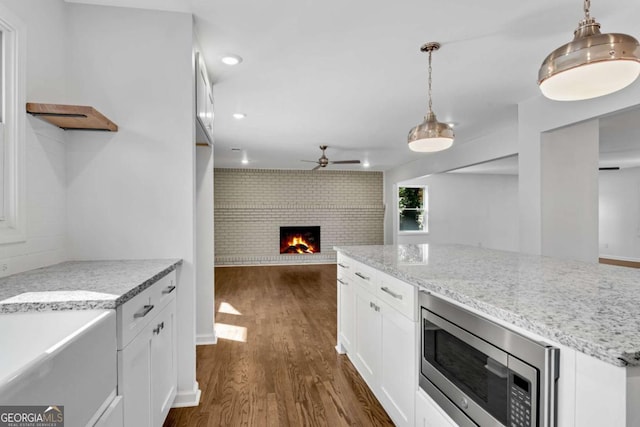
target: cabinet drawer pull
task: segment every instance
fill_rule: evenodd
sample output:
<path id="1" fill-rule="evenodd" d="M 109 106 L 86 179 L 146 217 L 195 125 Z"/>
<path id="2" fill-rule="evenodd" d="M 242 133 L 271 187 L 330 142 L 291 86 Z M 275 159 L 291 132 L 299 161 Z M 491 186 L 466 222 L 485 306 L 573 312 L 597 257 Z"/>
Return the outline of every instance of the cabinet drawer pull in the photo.
<path id="1" fill-rule="evenodd" d="M 153 329 L 153 333 L 154 335 L 158 335 L 160 333 L 160 329 L 161 331 L 160 325 L 157 325 L 157 327 Z"/>
<path id="2" fill-rule="evenodd" d="M 338 278 L 337 280 L 340 284 L 344 285 L 348 285 L 348 283 L 343 281 L 344 280 L 342 280 Z"/>
<path id="3" fill-rule="evenodd" d="M 173 285 L 166 288 L 162 291 L 162 294 L 169 294 L 175 290 L 176 286 L 174 285 Z"/>
<path id="4" fill-rule="evenodd" d="M 403 296 L 392 291 L 387 287 L 381 287 L 381 290 L 387 293 L 393 297 L 401 300 L 403 299 Z"/>
<path id="5" fill-rule="evenodd" d="M 338 264 L 341 268 L 348 269 L 349 269 L 349 266 L 341 263 L 338 263 Z"/>
<path id="6" fill-rule="evenodd" d="M 370 278 L 366 276 L 365 276 L 361 273 L 360 272 L 356 272 L 355 275 L 363 279 L 368 281 L 369 279 L 370 281 Z"/>
<path id="7" fill-rule="evenodd" d="M 141 318 L 146 316 L 154 307 L 153 305 L 144 305 L 138 312 L 134 313 L 134 318 Z"/>

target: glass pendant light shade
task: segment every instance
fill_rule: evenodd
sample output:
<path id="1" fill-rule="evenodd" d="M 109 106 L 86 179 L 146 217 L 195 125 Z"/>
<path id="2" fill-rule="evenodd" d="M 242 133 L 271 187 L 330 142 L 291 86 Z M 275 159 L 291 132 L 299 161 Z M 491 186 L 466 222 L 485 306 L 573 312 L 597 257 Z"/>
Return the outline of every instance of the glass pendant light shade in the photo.
<path id="1" fill-rule="evenodd" d="M 574 33 L 574 40 L 560 47 L 547 56 L 539 70 L 538 83 L 544 96 L 554 100 L 567 101 L 589 99 L 609 94 L 624 88 L 634 82 L 640 74 L 640 45 L 634 37 L 628 35 L 614 33 L 602 34 L 598 23 L 589 16 L 589 1 L 585 5 L 586 16 Z"/>
<path id="2" fill-rule="evenodd" d="M 432 80 L 431 76 L 432 70 L 431 64 L 432 58 L 432 51 L 440 49 L 440 44 L 436 42 L 425 43 L 421 48 L 421 52 L 429 52 L 429 69 L 428 92 L 429 98 L 428 111 L 422 123 L 416 126 L 409 132 L 408 139 L 409 148 L 413 151 L 420 152 L 435 152 L 447 149 L 452 146 L 454 139 L 454 133 L 450 126 L 444 123 L 438 122 L 435 115 L 432 110 Z"/>
<path id="3" fill-rule="evenodd" d="M 454 132 L 448 125 L 437 121 L 435 114 L 433 112 L 429 112 L 422 123 L 413 128 L 409 133 L 408 140 L 409 147 L 412 151 L 421 152 L 435 152 L 444 150 L 449 148 L 453 145 L 454 137 Z"/>

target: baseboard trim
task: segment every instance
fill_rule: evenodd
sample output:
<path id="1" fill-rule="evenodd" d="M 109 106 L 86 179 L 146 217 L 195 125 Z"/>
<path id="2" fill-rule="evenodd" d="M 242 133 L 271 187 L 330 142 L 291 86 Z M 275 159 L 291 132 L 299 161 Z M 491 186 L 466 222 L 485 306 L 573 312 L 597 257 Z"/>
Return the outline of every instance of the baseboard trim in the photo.
<path id="1" fill-rule="evenodd" d="M 196 346 L 201 345 L 213 345 L 217 344 L 217 337 L 213 331 L 212 333 L 208 334 L 206 334 L 196 335 Z"/>
<path id="2" fill-rule="evenodd" d="M 619 259 L 600 257 L 599 259 L 599 263 L 604 264 L 619 266 L 629 267 L 634 268 L 640 268 L 640 262 L 638 261 L 627 259 Z"/>
<path id="3" fill-rule="evenodd" d="M 198 406 L 200 401 L 201 395 L 201 391 L 198 382 L 196 381 L 192 390 L 186 391 L 178 391 L 175 398 L 173 403 L 172 408 L 176 408 L 193 407 Z"/>

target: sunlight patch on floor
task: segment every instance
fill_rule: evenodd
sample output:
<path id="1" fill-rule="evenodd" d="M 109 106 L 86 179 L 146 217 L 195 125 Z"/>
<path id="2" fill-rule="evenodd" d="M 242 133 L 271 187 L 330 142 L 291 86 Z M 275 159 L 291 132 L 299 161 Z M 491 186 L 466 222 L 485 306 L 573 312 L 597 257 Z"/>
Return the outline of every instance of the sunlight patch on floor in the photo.
<path id="1" fill-rule="evenodd" d="M 240 342 L 247 342 L 247 328 L 245 327 L 238 326 L 221 323 L 215 323 L 216 338 L 223 339 L 235 341 Z"/>
<path id="2" fill-rule="evenodd" d="M 221 313 L 231 314 L 238 315 L 242 315 L 242 313 L 236 309 L 230 304 L 226 302 L 221 302 L 218 312 Z"/>

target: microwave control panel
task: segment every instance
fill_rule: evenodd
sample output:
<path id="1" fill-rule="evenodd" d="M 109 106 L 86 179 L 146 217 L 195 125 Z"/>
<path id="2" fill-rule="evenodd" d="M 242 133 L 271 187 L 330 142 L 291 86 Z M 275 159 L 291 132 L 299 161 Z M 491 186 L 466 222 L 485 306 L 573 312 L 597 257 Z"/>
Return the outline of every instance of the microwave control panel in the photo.
<path id="1" fill-rule="evenodd" d="M 516 374 L 512 374 L 510 384 L 510 408 L 509 427 L 531 427 L 531 399 L 530 386 L 529 382 Z"/>

